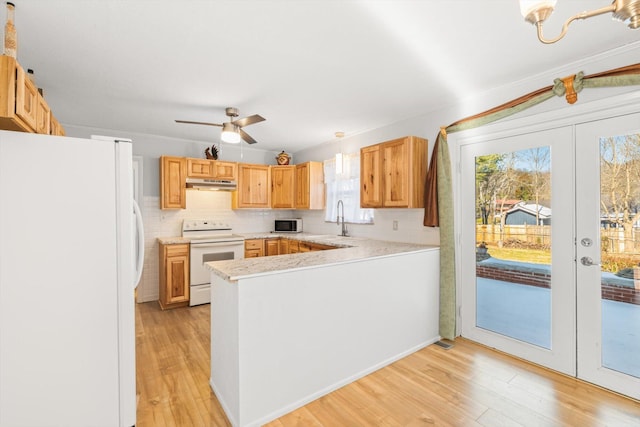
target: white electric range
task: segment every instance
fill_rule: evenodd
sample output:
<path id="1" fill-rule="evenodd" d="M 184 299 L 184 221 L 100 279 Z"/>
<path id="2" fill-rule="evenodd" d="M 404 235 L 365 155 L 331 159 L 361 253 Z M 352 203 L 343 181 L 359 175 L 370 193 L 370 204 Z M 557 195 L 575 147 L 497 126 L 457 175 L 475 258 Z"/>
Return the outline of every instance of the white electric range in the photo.
<path id="1" fill-rule="evenodd" d="M 210 303 L 210 272 L 204 264 L 206 262 L 244 258 L 244 237 L 232 233 L 231 225 L 215 219 L 202 219 L 196 220 L 190 219 L 183 221 L 182 236 L 190 239 L 190 306 Z"/>

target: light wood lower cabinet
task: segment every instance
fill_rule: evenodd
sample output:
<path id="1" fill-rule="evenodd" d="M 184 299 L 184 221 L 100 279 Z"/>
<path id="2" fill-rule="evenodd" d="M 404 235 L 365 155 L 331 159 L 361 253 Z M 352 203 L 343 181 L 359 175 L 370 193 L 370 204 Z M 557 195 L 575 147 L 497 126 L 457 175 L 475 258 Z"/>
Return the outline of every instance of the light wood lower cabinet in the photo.
<path id="1" fill-rule="evenodd" d="M 297 240 L 289 240 L 289 253 L 291 254 L 300 252 L 299 246 L 300 242 Z"/>
<path id="2" fill-rule="evenodd" d="M 264 256 L 264 239 L 245 239 L 245 258 L 249 258 L 258 257 Z"/>
<path id="3" fill-rule="evenodd" d="M 279 255 L 280 254 L 279 247 L 279 238 L 275 238 L 273 239 L 265 239 L 264 244 L 264 255 L 267 256 Z"/>
<path id="4" fill-rule="evenodd" d="M 312 247 L 311 243 L 301 241 L 300 243 L 299 241 L 299 252 L 301 253 L 308 252 L 312 251 Z"/>
<path id="5" fill-rule="evenodd" d="M 289 254 L 290 252 L 290 240 L 285 238 L 280 238 L 279 241 L 279 254 L 283 255 L 284 254 Z"/>
<path id="6" fill-rule="evenodd" d="M 189 244 L 160 244 L 159 253 L 159 304 L 162 309 L 167 309 L 185 306 L 189 305 L 189 270 Z"/>
<path id="7" fill-rule="evenodd" d="M 245 258 L 279 255 L 333 249 L 337 248 L 335 246 L 284 238 L 252 239 L 245 240 Z"/>

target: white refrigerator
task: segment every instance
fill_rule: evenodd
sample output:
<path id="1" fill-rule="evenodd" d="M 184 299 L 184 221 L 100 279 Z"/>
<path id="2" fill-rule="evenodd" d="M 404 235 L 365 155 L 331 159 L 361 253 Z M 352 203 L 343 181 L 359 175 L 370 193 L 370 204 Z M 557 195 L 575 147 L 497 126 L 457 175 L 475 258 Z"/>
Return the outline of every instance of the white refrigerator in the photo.
<path id="1" fill-rule="evenodd" d="M 133 426 L 136 422 L 135 337 L 134 290 L 140 277 L 144 243 L 140 213 L 133 199 L 132 141 L 104 138 L 99 140 L 48 136 L 5 131 L 0 132 L 0 427 L 93 426 Z"/>

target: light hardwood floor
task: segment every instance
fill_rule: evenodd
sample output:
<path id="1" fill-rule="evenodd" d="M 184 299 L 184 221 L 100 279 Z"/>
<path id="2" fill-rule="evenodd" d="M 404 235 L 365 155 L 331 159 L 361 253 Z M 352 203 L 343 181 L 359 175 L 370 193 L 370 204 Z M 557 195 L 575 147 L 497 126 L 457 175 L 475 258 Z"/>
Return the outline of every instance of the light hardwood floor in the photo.
<path id="1" fill-rule="evenodd" d="M 575 379 L 558 374 L 459 338 L 452 349 L 448 350 L 432 345 L 309 404 L 268 424 L 269 427 L 298 426 L 406 426 L 428 425 L 453 426 L 640 426 L 640 402 L 630 400 Z M 209 325 L 210 305 L 162 311 L 155 302 L 136 305 L 137 353 L 138 427 L 179 426 L 230 426 L 208 383 L 210 343 Z"/>

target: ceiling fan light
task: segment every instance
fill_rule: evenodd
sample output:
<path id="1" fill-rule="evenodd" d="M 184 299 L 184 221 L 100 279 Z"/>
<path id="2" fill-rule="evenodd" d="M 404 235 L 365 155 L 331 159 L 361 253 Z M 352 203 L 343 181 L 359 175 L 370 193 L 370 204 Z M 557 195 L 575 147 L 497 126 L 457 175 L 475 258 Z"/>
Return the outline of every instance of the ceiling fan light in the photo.
<path id="1" fill-rule="evenodd" d="M 228 143 L 238 143 L 241 141 L 241 137 L 236 126 L 231 123 L 224 123 L 221 135 L 221 141 Z"/>

